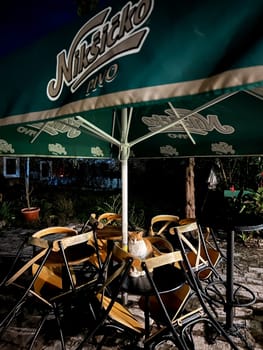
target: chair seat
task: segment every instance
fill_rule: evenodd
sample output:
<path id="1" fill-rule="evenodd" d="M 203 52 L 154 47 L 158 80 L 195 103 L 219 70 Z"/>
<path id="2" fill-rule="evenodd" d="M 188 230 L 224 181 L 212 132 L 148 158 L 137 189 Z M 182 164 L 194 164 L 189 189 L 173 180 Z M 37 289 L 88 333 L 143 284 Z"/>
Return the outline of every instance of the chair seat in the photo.
<path id="1" fill-rule="evenodd" d="M 39 293 L 43 287 L 46 283 L 60 289 L 64 288 L 63 287 L 63 276 L 62 267 L 64 263 L 62 255 L 60 253 L 52 251 L 48 258 L 37 279 L 34 284 L 34 290 Z M 67 258 L 69 266 L 80 265 L 88 261 L 95 252 L 95 248 L 88 244 L 84 243 L 77 246 L 72 246 L 67 249 Z M 32 272 L 34 276 L 40 264 L 34 264 L 32 267 Z M 75 275 L 74 275 L 72 270 L 72 274 L 75 284 L 76 282 Z"/>
<path id="2" fill-rule="evenodd" d="M 84 243 L 74 246 L 68 248 L 66 254 L 69 265 L 80 264 L 83 262 L 87 261 L 91 256 L 91 255 L 95 254 L 95 248 L 89 244 L 85 243 Z M 57 253 L 57 252 L 52 251 L 46 263 L 46 267 L 48 265 L 60 265 L 63 263 L 63 259 L 62 255 Z"/>
<path id="3" fill-rule="evenodd" d="M 148 239 L 151 243 L 153 248 L 153 252 L 154 256 L 173 251 L 174 249 L 171 243 L 166 239 L 159 236 L 149 236 L 144 238 Z"/>
<path id="4" fill-rule="evenodd" d="M 183 271 L 174 267 L 173 265 L 167 265 L 156 268 L 153 272 L 153 279 L 160 293 L 164 293 L 169 292 L 176 290 L 185 283 L 185 276 Z M 146 275 L 142 275 L 137 277 L 129 276 L 125 280 L 122 286 L 123 289 L 129 293 L 137 295 L 143 295 L 152 294 L 153 290 L 149 281 Z"/>
<path id="5" fill-rule="evenodd" d="M 212 248 L 207 248 L 207 252 L 212 264 L 212 266 L 216 266 L 220 260 L 221 259 L 221 255 L 220 252 Z M 211 268 L 205 268 L 198 272 L 198 276 L 201 280 L 205 280 L 209 278 L 212 273 L 212 272 Z M 191 251 L 187 253 L 187 256 L 192 267 L 194 267 L 196 263 L 197 256 L 196 255 L 193 251 Z M 204 252 L 202 250 L 201 252 L 201 257 L 205 258 L 206 257 Z M 197 270 L 199 267 L 200 266 L 197 266 Z"/>
<path id="6" fill-rule="evenodd" d="M 183 284 L 178 290 L 168 293 L 161 294 L 161 298 L 171 319 L 175 318 L 180 312 L 184 306 L 186 301 L 190 294 L 191 290 L 189 284 Z M 146 304 L 148 301 L 148 304 L 150 315 L 156 322 L 161 323 L 165 323 L 163 315 L 163 311 L 155 295 L 151 295 L 146 300 L 145 296 L 142 296 L 139 301 L 139 306 L 144 312 L 146 309 Z"/>

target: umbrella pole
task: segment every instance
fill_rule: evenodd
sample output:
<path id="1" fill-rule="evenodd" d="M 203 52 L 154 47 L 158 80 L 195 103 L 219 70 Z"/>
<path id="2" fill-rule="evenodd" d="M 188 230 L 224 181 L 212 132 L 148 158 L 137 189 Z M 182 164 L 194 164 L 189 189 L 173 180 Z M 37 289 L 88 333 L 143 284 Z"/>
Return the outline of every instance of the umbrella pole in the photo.
<path id="1" fill-rule="evenodd" d="M 128 159 L 123 159 L 125 160 L 121 160 L 122 181 L 122 241 L 122 248 L 126 251 L 128 251 Z"/>
<path id="2" fill-rule="evenodd" d="M 128 251 L 128 168 L 129 148 L 128 141 L 127 143 L 129 126 L 128 119 L 128 111 L 125 107 L 121 113 L 121 117 L 122 133 L 121 137 L 120 156 L 121 165 L 122 185 L 122 248 L 126 251 Z"/>

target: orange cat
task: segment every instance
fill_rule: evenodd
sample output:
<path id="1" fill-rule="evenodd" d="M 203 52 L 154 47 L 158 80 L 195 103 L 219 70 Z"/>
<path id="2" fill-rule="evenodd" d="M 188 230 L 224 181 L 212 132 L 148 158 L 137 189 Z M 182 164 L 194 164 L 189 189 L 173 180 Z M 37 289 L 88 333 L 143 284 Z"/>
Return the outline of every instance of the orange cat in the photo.
<path id="1" fill-rule="evenodd" d="M 152 245 L 150 241 L 143 237 L 143 231 L 131 231 L 127 234 L 129 234 L 129 238 L 128 245 L 129 253 L 136 257 L 141 259 L 145 259 L 152 256 L 153 254 L 153 249 Z"/>

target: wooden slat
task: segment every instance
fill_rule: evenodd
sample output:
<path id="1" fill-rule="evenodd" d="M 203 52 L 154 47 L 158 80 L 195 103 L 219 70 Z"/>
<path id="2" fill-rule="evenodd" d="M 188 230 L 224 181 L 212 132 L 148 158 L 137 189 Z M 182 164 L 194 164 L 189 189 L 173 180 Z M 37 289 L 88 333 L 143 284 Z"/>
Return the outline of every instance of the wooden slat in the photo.
<path id="1" fill-rule="evenodd" d="M 115 302 L 109 314 L 112 319 L 129 328 L 141 334 L 144 330 L 144 326 L 130 313 L 131 312 L 119 303 Z M 98 294 L 97 297 L 102 304 L 105 309 L 109 306 L 109 304 L 111 301 L 111 299 L 105 296 L 104 295 L 102 300 L 102 294 Z"/>
<path id="2" fill-rule="evenodd" d="M 178 262 L 183 260 L 182 256 L 180 251 L 174 251 L 172 252 L 163 254 L 155 257 L 149 258 L 145 260 L 144 261 L 149 271 L 153 270 L 154 268 L 168 264 L 173 264 L 178 263 Z"/>
<path id="3" fill-rule="evenodd" d="M 5 285 L 7 286 L 11 284 L 25 272 L 29 268 L 42 257 L 47 253 L 47 249 L 44 249 L 36 255 L 24 265 L 12 276 L 6 281 Z"/>
<path id="4" fill-rule="evenodd" d="M 40 295 L 41 291 L 41 290 L 45 283 L 47 283 L 52 285 L 60 289 L 62 289 L 62 277 L 55 274 L 51 269 L 44 265 L 40 272 L 37 279 L 34 284 L 34 288 L 35 292 L 39 293 Z M 36 273 L 39 266 L 38 264 L 33 264 L 32 269 L 33 276 Z"/>

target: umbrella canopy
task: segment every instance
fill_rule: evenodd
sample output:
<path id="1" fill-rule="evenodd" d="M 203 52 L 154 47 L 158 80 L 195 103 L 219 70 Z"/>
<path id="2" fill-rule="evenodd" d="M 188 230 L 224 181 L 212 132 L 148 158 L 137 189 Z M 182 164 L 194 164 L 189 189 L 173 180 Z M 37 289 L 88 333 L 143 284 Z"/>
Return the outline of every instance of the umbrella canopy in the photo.
<path id="1" fill-rule="evenodd" d="M 78 113 L 75 117 L 65 118 L 45 122 L 29 123 L 16 125 L 1 126 L 0 133 L 1 137 L 0 154 L 19 156 L 31 155 L 49 157 L 107 158 L 117 156 L 125 147 L 130 157 L 143 158 L 215 156 L 255 155 L 263 153 L 262 127 L 263 123 L 263 89 L 258 88 L 253 90 L 244 90 L 222 96 L 206 103 L 206 96 L 200 96 L 190 99 L 180 99 L 174 103 L 169 102 L 127 109 L 126 129 L 127 139 L 123 140 L 120 132 L 124 131 L 122 110 L 107 111 L 98 110 Z"/>
<path id="2" fill-rule="evenodd" d="M 263 148 L 261 133 L 262 121 L 261 113 L 263 76 L 263 45 L 261 27 L 263 9 L 262 0 L 253 0 L 253 6 L 240 6 L 238 1 L 223 0 L 215 4 L 208 1 L 172 1 L 165 6 L 159 1 L 149 0 L 121 1 L 101 1 L 96 11 L 87 18 L 79 18 L 70 6 L 60 2 L 47 1 L 40 10 L 30 7 L 17 8 L 17 21 L 3 19 L 1 25 L 6 33 L 2 47 L 0 66 L 2 82 L 0 112 L 0 150 L 3 155 L 27 155 L 73 157 L 108 157 L 118 155 L 122 163 L 123 199 L 123 243 L 127 246 L 127 163 L 129 156 L 142 157 L 185 156 L 262 154 Z"/>

